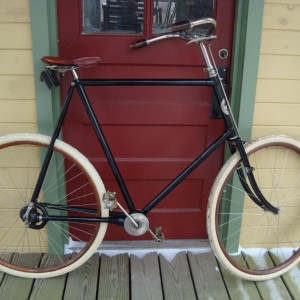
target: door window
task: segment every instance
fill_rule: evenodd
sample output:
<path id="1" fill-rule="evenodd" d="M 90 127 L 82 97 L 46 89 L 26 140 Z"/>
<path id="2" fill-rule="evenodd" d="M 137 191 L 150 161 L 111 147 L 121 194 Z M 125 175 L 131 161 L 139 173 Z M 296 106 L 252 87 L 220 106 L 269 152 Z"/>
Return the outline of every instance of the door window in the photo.
<path id="1" fill-rule="evenodd" d="M 205 17 L 213 17 L 214 13 L 215 5 L 215 0 L 188 0 L 184 1 L 180 0 L 153 0 L 153 25 L 152 29 L 153 33 L 159 33 L 160 29 L 174 23 L 186 20 L 194 20 L 199 19 Z"/>
<path id="2" fill-rule="evenodd" d="M 83 33 L 89 33 L 87 34 L 104 32 L 113 33 L 143 33 L 144 21 L 144 1 L 126 0 L 82 0 L 83 5 Z"/>
<path id="3" fill-rule="evenodd" d="M 119 33 L 147 34 L 144 28 L 152 28 L 151 34 L 159 33 L 161 29 L 173 23 L 185 20 L 193 20 L 205 17 L 212 17 L 214 14 L 216 0 L 151 0 L 151 6 L 146 6 L 146 1 L 128 0 L 82 0 L 83 13 L 82 22 L 82 30 L 84 34 L 103 33 L 110 33 L 121 34 Z M 145 19 L 152 20 L 151 26 L 146 26 Z M 149 19 L 144 17 L 149 15 Z"/>

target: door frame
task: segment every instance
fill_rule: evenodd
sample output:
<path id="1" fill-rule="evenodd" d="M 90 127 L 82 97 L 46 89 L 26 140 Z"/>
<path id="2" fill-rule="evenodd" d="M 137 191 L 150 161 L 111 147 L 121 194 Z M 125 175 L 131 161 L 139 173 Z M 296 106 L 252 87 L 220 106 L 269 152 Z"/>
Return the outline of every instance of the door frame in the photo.
<path id="1" fill-rule="evenodd" d="M 247 141 L 251 139 L 257 80 L 260 47 L 262 27 L 264 0 L 251 1 L 249 0 L 236 0 L 236 8 L 233 47 L 232 70 L 230 91 L 232 108 L 237 121 L 240 133 Z M 57 28 L 56 1 L 50 0 L 30 0 L 30 7 L 33 59 L 35 79 L 36 105 L 37 109 L 38 131 L 43 134 L 51 135 L 54 129 L 57 117 L 60 110 L 60 93 L 59 89 L 49 91 L 45 88 L 44 84 L 39 81 L 39 74 L 44 69 L 44 65 L 40 59 L 44 55 L 57 55 L 58 51 L 57 38 Z"/>

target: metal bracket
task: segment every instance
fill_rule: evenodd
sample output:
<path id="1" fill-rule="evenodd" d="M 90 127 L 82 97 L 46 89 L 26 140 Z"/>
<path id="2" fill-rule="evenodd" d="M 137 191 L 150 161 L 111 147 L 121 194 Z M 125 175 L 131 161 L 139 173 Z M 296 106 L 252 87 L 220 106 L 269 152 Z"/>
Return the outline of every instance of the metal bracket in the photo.
<path id="1" fill-rule="evenodd" d="M 157 242 L 163 242 L 164 240 L 164 235 L 162 231 L 162 227 L 155 227 L 155 234 Z"/>
<path id="2" fill-rule="evenodd" d="M 25 223 L 25 227 L 28 228 L 29 228 L 30 225 L 29 218 L 30 213 L 34 206 L 34 203 L 32 202 L 30 202 L 24 214 L 21 216 L 23 220 Z"/>
<path id="3" fill-rule="evenodd" d="M 255 170 L 255 168 L 250 166 L 251 167 L 246 167 L 245 169 L 248 174 L 254 172 Z"/>
<path id="4" fill-rule="evenodd" d="M 222 113 L 219 107 L 217 99 L 214 91 L 212 90 L 211 98 L 210 113 L 210 118 L 213 119 L 219 119 L 223 118 Z M 226 67 L 218 67 L 218 72 L 221 79 L 225 89 L 226 89 L 227 79 L 228 68 Z"/>
<path id="5" fill-rule="evenodd" d="M 115 195 L 117 194 L 114 192 L 106 191 L 108 192 L 104 193 L 103 197 L 103 201 L 105 205 L 105 208 L 111 210 L 115 209 L 117 206 L 117 201 Z"/>

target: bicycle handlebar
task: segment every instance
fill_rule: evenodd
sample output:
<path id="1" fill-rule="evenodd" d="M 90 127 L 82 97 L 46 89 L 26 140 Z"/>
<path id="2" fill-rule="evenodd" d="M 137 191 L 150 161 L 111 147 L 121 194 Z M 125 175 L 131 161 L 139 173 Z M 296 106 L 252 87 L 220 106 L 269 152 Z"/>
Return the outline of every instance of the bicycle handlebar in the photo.
<path id="1" fill-rule="evenodd" d="M 184 35 L 178 34 L 176 34 L 176 33 L 184 31 L 191 29 L 195 27 L 206 25 L 211 25 L 209 29 L 207 30 L 206 35 L 206 36 L 210 36 L 216 27 L 216 21 L 212 18 L 204 18 L 194 21 L 183 21 L 176 23 L 173 24 L 169 27 L 170 31 L 169 33 L 158 36 L 150 39 L 146 39 L 140 40 L 136 42 L 130 46 L 131 48 L 136 49 L 144 47 L 151 43 L 170 38 L 180 38 L 188 40 L 186 39 Z"/>

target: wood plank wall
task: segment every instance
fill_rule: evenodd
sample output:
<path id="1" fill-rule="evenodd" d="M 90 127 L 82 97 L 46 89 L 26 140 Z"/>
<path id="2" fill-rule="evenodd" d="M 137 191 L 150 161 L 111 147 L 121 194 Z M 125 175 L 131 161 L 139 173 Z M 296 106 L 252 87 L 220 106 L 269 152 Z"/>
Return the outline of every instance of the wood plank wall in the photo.
<path id="1" fill-rule="evenodd" d="M 252 137 L 255 138 L 259 136 L 275 133 L 287 134 L 300 139 L 300 35 L 300 0 L 265 0 L 263 23 L 258 79 L 254 117 Z"/>
<path id="2" fill-rule="evenodd" d="M 29 6 L 29 0 L 1 0 L 0 3 L 0 135 L 15 132 L 37 132 L 37 124 L 34 82 L 31 37 Z"/>

